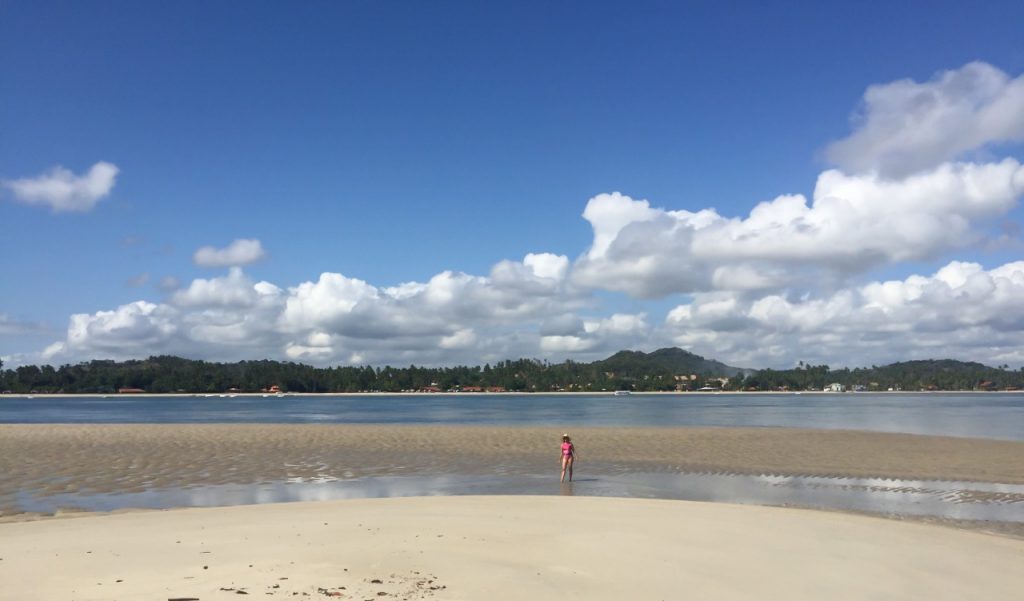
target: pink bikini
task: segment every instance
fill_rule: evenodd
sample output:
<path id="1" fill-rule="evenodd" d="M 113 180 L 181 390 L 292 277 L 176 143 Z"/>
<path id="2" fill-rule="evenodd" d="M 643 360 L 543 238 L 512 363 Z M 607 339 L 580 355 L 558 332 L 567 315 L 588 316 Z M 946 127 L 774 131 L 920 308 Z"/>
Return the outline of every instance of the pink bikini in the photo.
<path id="1" fill-rule="evenodd" d="M 563 442 L 561 446 L 562 452 L 563 457 L 568 457 L 573 455 L 573 447 L 572 443 L 567 442 Z"/>

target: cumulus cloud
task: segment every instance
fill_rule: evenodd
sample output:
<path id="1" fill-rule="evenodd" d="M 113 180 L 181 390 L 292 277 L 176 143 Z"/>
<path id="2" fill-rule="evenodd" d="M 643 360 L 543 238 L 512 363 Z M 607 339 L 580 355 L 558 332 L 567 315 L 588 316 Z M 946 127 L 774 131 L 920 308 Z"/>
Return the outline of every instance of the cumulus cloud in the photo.
<path id="1" fill-rule="evenodd" d="M 65 339 L 47 347 L 43 358 L 69 360 L 100 357 L 125 358 L 168 353 L 223 360 L 265 356 L 322 364 L 421 364 L 477 363 L 521 356 L 594 359 L 624 348 L 652 348 L 675 345 L 737 365 L 787 367 L 799 360 L 837 365 L 863 365 L 915 358 L 953 357 L 1012 364 L 1024 362 L 1019 343 L 1024 326 L 1024 262 L 1013 262 L 988 270 L 975 263 L 952 262 L 933 274 L 844 288 L 825 294 L 750 294 L 725 291 L 695 293 L 692 301 L 670 310 L 662 324 L 653 328 L 645 313 L 591 316 L 562 289 L 543 299 L 520 297 L 520 310 L 509 312 L 519 290 L 508 287 L 504 311 L 488 305 L 503 292 L 491 279 L 444 273 L 428 282 L 383 289 L 339 274 L 323 274 L 319 280 L 288 288 L 251 280 L 238 268 L 219 278 L 195 280 L 162 304 L 139 301 L 112 310 L 72 316 Z M 486 288 L 464 300 L 451 287 Z M 483 304 L 468 311 L 470 302 Z"/>
<path id="2" fill-rule="evenodd" d="M 575 265 L 571 277 L 580 286 L 617 290 L 639 297 L 718 290 L 769 290 L 824 276 L 839 278 L 888 263 L 929 258 L 979 242 L 982 234 L 975 226 L 1010 211 L 1024 191 L 1024 166 L 1010 158 L 992 164 L 950 163 L 898 180 L 887 180 L 872 173 L 853 175 L 830 169 L 819 176 L 811 201 L 801 195 L 784 195 L 756 205 L 746 218 L 725 218 L 709 208 L 698 212 L 652 208 L 647 200 L 636 200 L 621 194 L 603 194 L 589 200 L 583 215 L 593 226 L 593 244 Z"/>
<path id="3" fill-rule="evenodd" d="M 166 348 L 179 332 L 178 313 L 174 308 L 143 301 L 137 301 L 119 307 L 112 311 L 100 311 L 93 314 L 76 314 L 71 316 L 65 342 L 47 349 L 51 356 L 71 348 L 88 353 L 120 356 L 126 348 L 145 348 L 154 354 Z"/>
<path id="4" fill-rule="evenodd" d="M 48 206 L 53 212 L 75 211 L 82 212 L 92 210 L 98 201 L 109 195 L 114 186 L 119 169 L 113 164 L 101 161 L 93 165 L 86 174 L 79 176 L 59 165 L 36 177 L 1 181 L 2 187 L 8 189 L 15 200 L 28 204 Z"/>
<path id="5" fill-rule="evenodd" d="M 171 298 L 171 304 L 182 308 L 195 307 L 216 307 L 225 306 L 247 308 L 257 303 L 261 296 L 277 296 L 281 290 L 272 284 L 265 282 L 254 284 L 239 267 L 232 267 L 226 277 L 206 279 L 196 279 L 185 289 L 176 291 Z"/>
<path id="6" fill-rule="evenodd" d="M 870 86 L 864 94 L 862 112 L 855 119 L 855 132 L 827 147 L 827 157 L 845 170 L 852 172 L 873 171 L 887 177 L 902 177 L 921 170 L 931 169 L 964 153 L 994 143 L 1024 140 L 1024 75 L 1013 78 L 997 68 L 984 62 L 972 62 L 960 68 L 940 73 L 931 80 L 923 83 L 905 80 Z"/>
<path id="7" fill-rule="evenodd" d="M 221 249 L 211 246 L 205 246 L 200 248 L 193 254 L 193 260 L 196 265 L 204 267 L 221 267 L 242 266 L 250 264 L 264 258 L 266 254 L 259 239 L 236 239 L 228 247 Z"/>
<path id="8" fill-rule="evenodd" d="M 455 356 L 470 361 L 506 358 L 509 351 L 533 356 L 540 347 L 537 329 L 546 315 L 582 307 L 582 300 L 564 286 L 569 260 L 562 255 L 528 255 L 521 262 L 504 261 L 494 267 L 492 278 L 445 271 L 424 282 L 411 282 L 392 287 L 380 287 L 336 273 L 323 273 L 318 279 L 284 289 L 269 282 L 255 282 L 237 266 L 221 277 L 197 279 L 172 293 L 164 304 L 132 303 L 114 310 L 72 316 L 66 340 L 50 349 L 50 357 L 109 356 L 117 358 L 143 355 L 158 351 L 222 359 L 261 355 L 320 363 L 360 361 L 393 362 L 408 359 L 419 363 L 442 362 Z M 584 327 L 586 337 L 598 342 L 609 336 L 620 336 L 637 324 L 617 317 Z"/>
<path id="9" fill-rule="evenodd" d="M 846 365 L 865 365 L 917 358 L 956 357 L 999 363 L 1022 363 L 1024 355 L 1019 343 L 1024 330 L 1024 261 L 1012 262 L 986 271 L 980 264 L 953 261 L 930 276 L 913 275 L 905 279 L 870 283 L 862 286 L 842 289 L 831 294 L 796 299 L 774 294 L 749 299 L 729 292 L 699 293 L 690 304 L 680 305 L 668 313 L 665 324 L 673 342 L 717 356 L 742 365 L 789 367 L 801 360 Z"/>
<path id="10" fill-rule="evenodd" d="M 622 314 L 616 313 L 607 318 L 599 319 L 579 319 L 579 330 L 571 333 L 541 335 L 540 347 L 544 352 L 561 354 L 599 351 L 604 353 L 634 347 L 637 341 L 647 339 L 651 332 L 646 320 L 646 314 Z"/>

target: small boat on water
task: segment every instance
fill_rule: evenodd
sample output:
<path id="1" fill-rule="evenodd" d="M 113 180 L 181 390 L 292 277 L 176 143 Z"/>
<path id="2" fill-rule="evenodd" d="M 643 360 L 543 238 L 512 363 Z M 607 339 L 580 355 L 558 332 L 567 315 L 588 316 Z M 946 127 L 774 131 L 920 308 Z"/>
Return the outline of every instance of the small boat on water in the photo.
<path id="1" fill-rule="evenodd" d="M 614 392 L 614 396 L 627 396 L 631 395 L 631 392 L 627 390 L 618 390 Z"/>

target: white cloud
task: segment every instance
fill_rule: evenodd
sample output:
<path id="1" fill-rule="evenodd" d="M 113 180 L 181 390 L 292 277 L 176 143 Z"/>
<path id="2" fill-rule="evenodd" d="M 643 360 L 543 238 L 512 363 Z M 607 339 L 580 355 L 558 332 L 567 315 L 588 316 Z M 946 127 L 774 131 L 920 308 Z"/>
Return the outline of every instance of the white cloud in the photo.
<path id="1" fill-rule="evenodd" d="M 930 276 L 911 276 L 903 280 L 875 282 L 821 296 L 796 299 L 774 294 L 751 299 L 725 292 L 698 294 L 691 303 L 672 309 L 665 320 L 673 342 L 741 365 L 788 367 L 800 361 L 858 366 L 910 359 L 955 357 L 986 361 L 991 364 L 1024 362 L 1024 352 L 1019 343 L 1024 331 L 1024 262 L 1012 262 L 987 271 L 976 263 L 952 262 Z"/>
<path id="2" fill-rule="evenodd" d="M 438 345 L 444 349 L 463 349 L 472 347 L 476 343 L 477 339 L 475 332 L 472 329 L 466 328 L 457 331 L 451 335 L 442 337 Z"/>
<path id="3" fill-rule="evenodd" d="M 36 177 L 2 181 L 2 187 L 9 189 L 16 200 L 29 204 L 48 206 L 53 212 L 74 211 L 84 212 L 93 209 L 98 201 L 107 196 L 113 188 L 119 169 L 113 164 L 101 161 L 93 165 L 85 175 L 77 176 L 68 169 L 58 166 Z"/>
<path id="4" fill-rule="evenodd" d="M 239 267 L 231 267 L 228 276 L 208 279 L 196 279 L 185 289 L 179 290 L 172 295 L 171 304 L 180 307 L 202 307 L 231 306 L 243 308 L 251 306 L 256 303 L 260 295 L 255 286 Z M 276 287 L 266 290 L 272 295 Z"/>
<path id="5" fill-rule="evenodd" d="M 66 343 L 58 341 L 47 346 L 40 354 L 40 358 L 46 361 L 50 361 L 54 358 L 59 356 L 66 351 Z"/>
<path id="6" fill-rule="evenodd" d="M 346 277 L 336 273 L 323 273 L 317 282 L 306 282 L 289 290 L 289 296 L 281 319 L 290 329 L 298 331 L 321 327 L 328 328 L 337 327 L 348 317 L 359 302 L 365 299 L 375 299 L 379 297 L 377 289 L 361 280 Z"/>
<path id="7" fill-rule="evenodd" d="M 253 263 L 263 258 L 266 254 L 259 239 L 236 239 L 228 247 L 220 249 L 210 246 L 201 247 L 194 253 L 193 260 L 196 265 L 204 267 L 220 267 L 243 266 Z"/>
<path id="8" fill-rule="evenodd" d="M 638 340 L 646 340 L 650 334 L 645 314 L 621 314 L 617 313 L 605 318 L 598 318 L 579 320 L 579 329 L 571 333 L 541 335 L 540 347 L 544 352 L 561 354 L 586 352 L 597 353 L 607 353 L 635 346 Z"/>
<path id="9" fill-rule="evenodd" d="M 173 308 L 144 301 L 138 301 L 119 307 L 113 311 L 100 311 L 94 314 L 76 314 L 71 316 L 66 339 L 62 352 L 72 349 L 87 356 L 93 354 L 100 356 L 133 356 L 141 348 L 148 349 L 149 353 L 154 354 L 165 348 L 179 331 L 178 312 Z"/>
<path id="10" fill-rule="evenodd" d="M 595 340 L 578 336 L 550 335 L 541 337 L 540 347 L 543 351 L 553 353 L 576 353 L 590 350 L 597 344 Z"/>
<path id="11" fill-rule="evenodd" d="M 569 261 L 567 257 L 548 253 L 542 253 L 538 254 L 527 254 L 523 261 L 524 266 L 529 268 L 535 277 L 558 281 L 564 279 L 569 265 Z"/>
<path id="12" fill-rule="evenodd" d="M 546 315 L 580 306 L 580 300 L 563 288 L 569 259 L 547 254 L 526 256 L 522 262 L 504 261 L 494 267 L 492 278 L 445 271 L 424 282 L 413 282 L 382 289 L 361 280 L 334 273 L 323 273 L 318 279 L 285 289 L 268 282 L 253 282 L 240 267 L 232 267 L 225 276 L 197 279 L 173 293 L 165 304 L 134 303 L 109 311 L 72 316 L 67 339 L 57 351 L 66 356 L 137 356 L 159 351 L 222 359 L 256 356 L 281 357 L 318 363 L 345 362 L 357 357 L 369 361 L 445 362 L 446 358 L 459 357 L 469 361 L 505 358 L 502 353 L 515 352 L 534 356 L 540 348 L 535 330 Z M 606 328 L 618 335 L 630 320 L 615 319 Z"/>
<path id="13" fill-rule="evenodd" d="M 856 130 L 848 137 L 831 144 L 827 150 L 828 158 L 846 170 L 853 172 L 874 171 L 888 177 L 902 177 L 915 172 L 933 168 L 966 152 L 994 143 L 1024 140 L 1024 75 L 1012 78 L 1002 71 L 984 62 L 972 62 L 958 69 L 943 72 L 924 83 L 906 80 L 870 86 L 864 95 L 862 113 L 856 120 Z"/>
<path id="14" fill-rule="evenodd" d="M 286 290 L 266 282 L 253 283 L 238 269 L 221 278 L 194 281 L 166 304 L 136 302 L 108 311 L 72 316 L 65 340 L 54 343 L 43 353 L 46 359 L 126 358 L 168 353 L 221 360 L 260 357 L 284 358 L 320 364 L 367 362 L 376 365 L 478 363 L 522 356 L 594 359 L 624 348 L 655 348 L 672 344 L 740 366 L 792 366 L 797 360 L 838 365 L 862 365 L 914 358 L 952 357 L 1011 364 L 1024 362 L 1019 342 L 1024 331 L 1024 261 L 986 270 L 974 263 L 952 262 L 930 276 L 915 276 L 796 298 L 783 294 L 757 295 L 724 291 L 696 293 L 690 303 L 671 309 L 661 327 L 651 328 L 644 313 L 589 317 L 565 309 L 569 297 L 555 295 L 528 313 L 495 311 L 488 306 L 498 292 L 470 295 L 469 302 L 458 294 L 438 295 L 429 291 L 436 281 L 416 285 L 414 294 L 401 296 L 334 273 Z M 445 291 L 452 285 L 494 287 L 486 278 L 440 274 Z"/>
<path id="15" fill-rule="evenodd" d="M 285 346 L 285 355 L 288 359 L 303 361 L 318 362 L 332 358 L 338 350 L 334 348 L 334 337 L 325 332 L 316 331 L 309 334 L 304 340 L 297 342 L 288 342 Z"/>
<path id="16" fill-rule="evenodd" d="M 335 354 L 335 350 L 329 346 L 325 347 L 311 346 L 292 343 L 288 343 L 285 350 L 286 357 L 291 360 L 312 363 L 323 363 L 331 360 Z"/>
<path id="17" fill-rule="evenodd" d="M 837 279 L 887 263 L 931 258 L 981 241 L 981 232 L 975 227 L 1011 210 L 1024 190 L 1024 168 L 1013 158 L 990 164 L 952 163 L 893 182 L 872 174 L 849 175 L 835 169 L 820 174 L 810 203 L 803 195 L 784 195 L 755 206 L 746 218 L 726 218 L 709 209 L 695 213 L 651 208 L 649 202 L 618 194 L 595 196 L 583 213 L 594 229 L 594 241 L 587 253 L 573 266 L 572 281 L 585 287 L 618 290 L 640 298 L 714 290 L 761 290 L 779 288 L 822 276 Z"/>

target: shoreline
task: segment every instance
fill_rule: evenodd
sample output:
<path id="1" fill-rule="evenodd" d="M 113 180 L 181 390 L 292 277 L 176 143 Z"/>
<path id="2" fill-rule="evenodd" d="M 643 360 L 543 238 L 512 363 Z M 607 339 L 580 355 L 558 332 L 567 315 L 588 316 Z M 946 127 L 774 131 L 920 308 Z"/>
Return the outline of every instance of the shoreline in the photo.
<path id="1" fill-rule="evenodd" d="M 355 500 L 122 513 L 53 520 L 0 524 L 0 577 L 5 582 L 0 599 L 73 598 L 83 601 L 199 598 L 203 600 L 236 599 L 239 593 L 275 598 L 337 596 L 343 599 L 494 599 L 498 601 L 559 597 L 600 601 L 630 598 L 677 598 L 680 590 L 693 597 L 726 600 L 763 598 L 860 600 L 867 598 L 948 600 L 970 598 L 1013 598 L 1024 585 L 1024 573 L 1018 569 L 1024 541 L 917 523 L 902 523 L 858 515 L 788 508 L 642 499 L 477 496 Z"/>
<path id="2" fill-rule="evenodd" d="M 927 515 L 886 512 L 797 504 L 756 504 L 725 501 L 704 501 L 668 498 L 647 498 L 628 496 L 590 496 L 582 495 L 577 497 L 627 501 L 640 500 L 766 508 L 855 516 L 880 520 L 923 525 L 931 527 L 965 531 L 991 536 L 1020 540 L 1024 541 L 1024 522 L 978 519 L 966 519 Z M 519 499 L 532 497 L 553 498 L 559 495 L 513 494 L 487 495 L 470 494 L 423 494 L 406 496 L 334 499 L 307 501 L 287 501 L 198 506 L 184 505 L 159 508 L 131 507 L 108 510 L 89 510 L 74 508 L 62 508 L 52 513 L 26 512 L 7 515 L 0 514 L 0 528 L 7 524 L 47 521 L 60 521 L 109 516 L 174 512 L 192 510 L 204 510 L 273 505 L 288 506 L 329 504 L 356 501 L 376 501 L 392 499 L 445 499 L 487 496 L 495 498 Z"/>
<path id="3" fill-rule="evenodd" d="M 359 396 L 400 397 L 488 396 L 506 397 L 519 396 L 617 396 L 625 398 L 631 396 L 665 396 L 748 395 L 823 395 L 836 396 L 859 395 L 898 395 L 989 394 L 1024 395 L 1024 390 L 936 390 L 932 391 L 920 390 L 844 392 L 820 391 L 629 391 L 629 395 L 615 395 L 616 391 L 577 392 L 569 391 L 527 392 L 523 391 L 495 392 L 369 392 L 283 393 L 280 397 L 275 393 L 249 392 L 193 393 L 35 393 L 0 394 L 0 399 L 65 398 L 85 397 L 90 398 L 156 398 L 179 397 L 204 398 L 229 398 L 236 397 L 259 398 L 334 397 Z"/>

